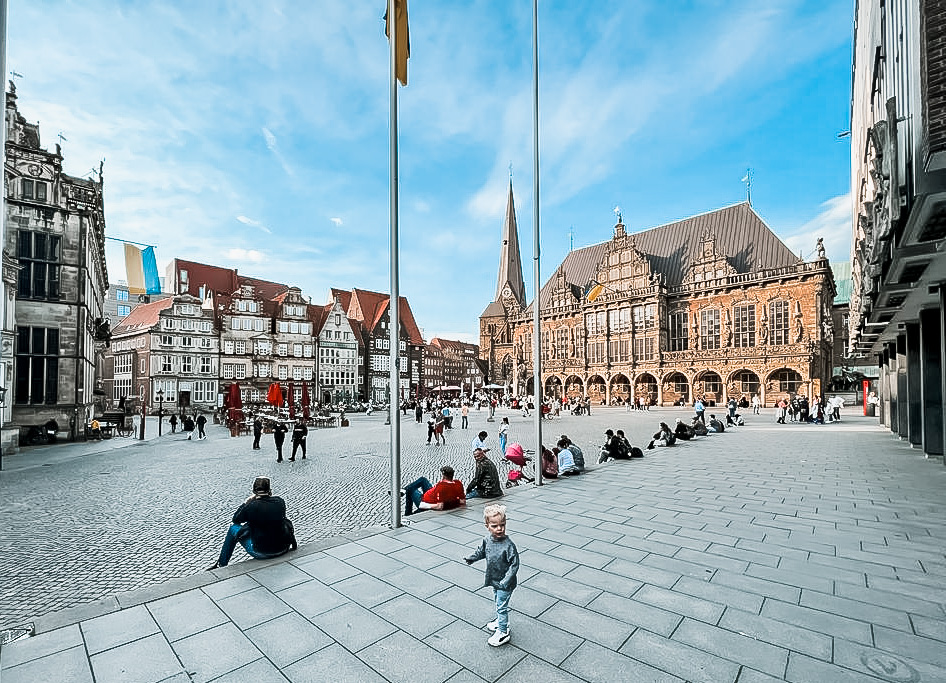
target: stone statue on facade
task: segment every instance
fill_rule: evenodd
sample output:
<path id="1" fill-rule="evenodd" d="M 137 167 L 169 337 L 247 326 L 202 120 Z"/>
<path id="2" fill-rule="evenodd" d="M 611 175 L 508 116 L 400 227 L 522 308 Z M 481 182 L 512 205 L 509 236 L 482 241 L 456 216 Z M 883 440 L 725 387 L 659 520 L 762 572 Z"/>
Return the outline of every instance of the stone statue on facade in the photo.
<path id="1" fill-rule="evenodd" d="M 822 259 L 826 258 L 826 254 L 823 242 L 823 238 L 818 237 L 817 242 L 816 246 L 818 259 Z"/>

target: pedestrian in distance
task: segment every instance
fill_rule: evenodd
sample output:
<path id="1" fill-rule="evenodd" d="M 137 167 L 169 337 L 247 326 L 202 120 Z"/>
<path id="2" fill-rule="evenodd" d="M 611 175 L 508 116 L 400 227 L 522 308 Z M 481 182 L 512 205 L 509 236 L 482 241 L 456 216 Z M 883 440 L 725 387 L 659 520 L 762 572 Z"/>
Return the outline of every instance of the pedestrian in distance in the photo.
<path id="1" fill-rule="evenodd" d="M 262 421 L 258 415 L 255 415 L 253 423 L 253 433 L 254 437 L 253 448 L 255 450 L 260 450 L 260 441 L 263 429 Z"/>
<path id="2" fill-rule="evenodd" d="M 498 436 L 501 451 L 504 456 L 506 452 L 507 439 L 509 424 L 508 417 L 503 417 L 501 423 Z"/>
<path id="3" fill-rule="evenodd" d="M 234 514 L 217 561 L 207 569 L 211 570 L 225 566 L 229 563 L 236 545 L 240 543 L 251 557 L 258 559 L 267 559 L 280 556 L 297 548 L 293 525 L 286 515 L 286 503 L 281 497 L 272 495 L 270 479 L 266 477 L 257 477 L 253 485 L 253 493 L 244 503 L 239 506 Z"/>
<path id="4" fill-rule="evenodd" d="M 297 450 L 301 447 L 302 454 L 301 458 L 306 460 L 306 439 L 308 431 L 303 418 L 301 416 L 297 421 L 293 428 L 292 435 L 292 452 L 289 461 L 295 461 Z"/>
<path id="5" fill-rule="evenodd" d="M 464 402 L 463 406 L 461 408 L 461 429 L 467 429 L 469 425 L 468 423 L 469 407 L 468 403 Z"/>
<path id="6" fill-rule="evenodd" d="M 196 422 L 198 433 L 198 440 L 202 440 L 206 438 L 205 430 L 205 426 L 207 421 L 205 416 L 202 413 L 197 416 L 195 423 Z"/>
<path id="7" fill-rule="evenodd" d="M 506 534 L 506 505 L 487 505 L 484 510 L 484 522 L 489 533 L 472 554 L 464 558 L 468 565 L 482 559 L 486 559 L 484 586 L 493 587 L 497 618 L 486 626 L 492 633 L 487 642 L 490 646 L 498 647 L 510 641 L 510 631 L 508 619 L 510 599 L 517 584 L 517 574 L 519 566 L 519 555 L 516 546 Z"/>
<path id="8" fill-rule="evenodd" d="M 184 415 L 182 422 L 182 428 L 183 432 L 187 434 L 187 440 L 191 440 L 195 428 L 195 424 L 193 418 L 188 415 Z"/>
<path id="9" fill-rule="evenodd" d="M 178 423 L 178 419 L 176 414 L 172 413 L 169 419 L 169 421 L 172 431 L 172 433 L 176 433 L 177 423 Z"/>
<path id="10" fill-rule="evenodd" d="M 283 462 L 283 455 L 282 451 L 286 433 L 288 432 L 288 427 L 280 421 L 277 420 L 273 428 L 274 442 L 277 453 L 277 463 Z"/>

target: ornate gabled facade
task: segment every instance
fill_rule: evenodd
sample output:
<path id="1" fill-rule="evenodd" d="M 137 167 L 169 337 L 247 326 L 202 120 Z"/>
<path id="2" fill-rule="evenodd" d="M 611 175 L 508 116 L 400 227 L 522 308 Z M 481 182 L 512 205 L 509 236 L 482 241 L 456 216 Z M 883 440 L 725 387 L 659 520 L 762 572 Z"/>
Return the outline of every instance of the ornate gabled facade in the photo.
<path id="1" fill-rule="evenodd" d="M 831 373 L 833 277 L 822 250 L 814 262 L 801 261 L 778 239 L 746 202 L 636 234 L 629 234 L 620 216 L 611 240 L 571 252 L 544 285 L 539 295 L 543 390 L 544 396 L 588 396 L 596 403 L 617 404 L 639 400 L 658 405 L 689 403 L 700 396 L 717 403 L 758 393 L 769 406 L 788 393 L 821 394 Z M 481 358 L 489 363 L 489 382 L 507 385 L 515 395 L 533 394 L 533 302 L 526 308 L 501 292 L 480 317 Z"/>
<path id="2" fill-rule="evenodd" d="M 30 123 L 18 112 L 15 88 L 11 82 L 6 100 L 4 174 L 6 209 L 3 249 L 3 279 L 7 288 L 2 345 L 2 388 L 7 390 L 3 407 L 3 453 L 15 451 L 18 435 L 24 436 L 49 422 L 55 422 L 60 437 L 76 438 L 82 432 L 103 392 L 101 384 L 102 356 L 111 334 L 102 309 L 108 282 L 104 247 L 105 229 L 102 167 L 96 180 L 74 177 L 63 172 L 63 157 L 58 143 L 53 153 L 41 147 L 39 125 Z"/>

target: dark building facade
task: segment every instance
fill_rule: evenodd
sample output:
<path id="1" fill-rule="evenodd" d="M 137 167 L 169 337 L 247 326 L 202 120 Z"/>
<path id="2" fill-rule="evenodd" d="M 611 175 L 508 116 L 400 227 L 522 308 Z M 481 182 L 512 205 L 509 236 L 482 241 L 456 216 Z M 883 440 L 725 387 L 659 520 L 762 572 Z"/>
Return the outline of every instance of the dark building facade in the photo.
<path id="1" fill-rule="evenodd" d="M 943 341 L 946 336 L 946 72 L 946 4 L 939 0 L 860 0 L 856 5 L 851 110 L 852 197 L 854 201 L 852 287 L 850 310 L 850 353 L 875 360 L 879 368 L 880 421 L 931 457 L 946 454 L 944 399 L 946 395 L 946 354 Z"/>
<path id="2" fill-rule="evenodd" d="M 599 404 L 621 404 L 634 400 L 659 405 L 691 402 L 698 396 L 717 403 L 758 393 L 767 406 L 792 393 L 821 396 L 831 375 L 833 276 L 822 249 L 811 263 L 799 259 L 776 236 L 746 202 L 631 235 L 620 217 L 610 240 L 570 252 L 542 288 L 538 300 L 540 308 L 543 396 L 587 396 Z M 507 385 L 512 394 L 533 395 L 533 302 L 526 304 L 519 260 L 513 197 L 510 185 L 496 297 L 480 316 L 480 352 L 489 369 L 488 382 Z"/>
<path id="3" fill-rule="evenodd" d="M 101 384 L 102 355 L 111 334 L 104 320 L 103 304 L 108 282 L 104 247 L 105 225 L 102 166 L 96 180 L 74 177 L 63 172 L 63 156 L 59 145 L 51 152 L 41 146 L 39 126 L 28 122 L 19 112 L 13 83 L 6 97 L 4 179 L 6 186 L 6 219 L 3 249 L 5 280 L 8 262 L 16 272 L 12 339 L 5 333 L 3 347 L 3 388 L 7 389 L 5 403 L 13 408 L 4 420 L 4 453 L 15 451 L 18 441 L 45 424 L 55 422 L 59 436 L 73 438 L 84 433 L 84 426 L 105 397 Z"/>

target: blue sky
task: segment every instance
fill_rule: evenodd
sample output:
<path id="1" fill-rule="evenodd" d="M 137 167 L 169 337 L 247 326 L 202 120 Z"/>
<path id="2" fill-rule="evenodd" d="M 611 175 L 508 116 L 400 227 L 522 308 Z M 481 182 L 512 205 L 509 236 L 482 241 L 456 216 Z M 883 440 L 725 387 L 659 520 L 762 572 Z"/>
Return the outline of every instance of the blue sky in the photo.
<path id="1" fill-rule="evenodd" d="M 389 290 L 388 48 L 383 33 L 384 0 L 177 2 L 9 0 L 7 69 L 16 71 L 20 112 L 40 123 L 44 147 L 53 148 L 61 131 L 66 172 L 83 176 L 105 158 L 107 234 L 155 246 L 160 272 L 174 256 L 235 268 L 242 274 L 296 284 L 316 303 L 326 302 L 330 287 Z M 540 198 L 543 282 L 569 250 L 610 238 L 618 205 L 632 233 L 744 200 L 743 175 L 751 167 L 753 207 L 795 252 L 809 258 L 820 235 L 832 260 L 850 260 L 850 147 L 836 135 L 849 127 L 852 2 L 848 0 L 654 0 L 540 0 Z M 532 3 L 528 0 L 415 0 L 409 4 L 411 48 L 408 87 L 400 89 L 400 286 L 428 340 L 435 336 L 476 341 L 479 315 L 494 295 L 510 163 L 512 170 L 528 296 L 532 297 Z M 107 249 L 110 280 L 125 279 L 122 251 L 114 242 Z"/>

